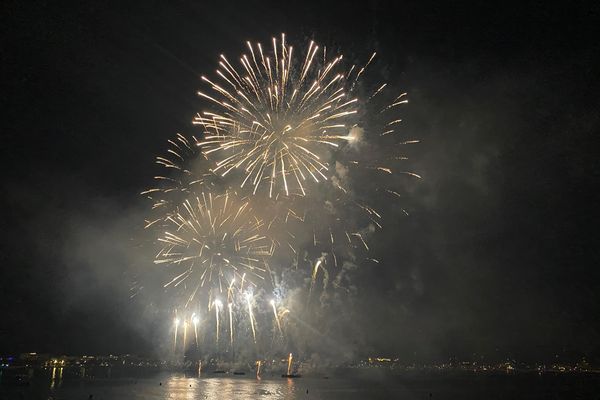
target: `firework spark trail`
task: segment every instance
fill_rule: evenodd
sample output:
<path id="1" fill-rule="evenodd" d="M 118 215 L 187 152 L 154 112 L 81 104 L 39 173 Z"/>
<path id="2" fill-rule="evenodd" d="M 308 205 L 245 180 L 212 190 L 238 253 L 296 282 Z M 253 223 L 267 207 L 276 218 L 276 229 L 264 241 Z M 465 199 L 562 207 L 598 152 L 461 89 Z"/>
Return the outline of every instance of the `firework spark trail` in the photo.
<path id="1" fill-rule="evenodd" d="M 256 345 L 256 336 L 255 323 L 254 316 L 253 314 L 251 300 L 252 302 L 252 294 L 247 292 L 246 297 L 248 308 L 248 314 L 251 326 L 253 337 L 254 342 Z"/>
<path id="2" fill-rule="evenodd" d="M 183 349 L 184 355 L 186 350 L 187 335 L 187 331 L 188 323 L 185 319 L 183 325 L 184 326 L 183 341 Z"/>
<path id="3" fill-rule="evenodd" d="M 233 348 L 234 337 L 233 326 L 233 313 L 232 309 L 233 303 L 228 303 L 229 322 L 230 342 L 231 347 Z"/>
<path id="4" fill-rule="evenodd" d="M 174 341 L 173 350 L 175 353 L 177 346 L 177 336 L 179 321 L 180 323 L 179 318 L 175 318 L 174 321 L 174 327 L 175 325 L 174 334 Z"/>
<path id="5" fill-rule="evenodd" d="M 198 326 L 199 320 L 198 316 L 197 316 L 194 314 L 196 313 L 192 314 L 192 322 L 194 326 L 194 331 L 196 348 L 200 347 L 199 346 L 198 339 Z"/>
<path id="6" fill-rule="evenodd" d="M 233 302 L 234 289 L 235 277 L 234 276 L 231 281 L 228 288 L 227 295 L 227 301 L 229 304 Z"/>
<path id="7" fill-rule="evenodd" d="M 243 290 L 246 274 L 247 273 L 243 273 L 242 275 L 240 287 L 240 292 L 244 291 Z"/>
<path id="8" fill-rule="evenodd" d="M 256 373 L 256 377 L 259 381 L 261 379 L 260 376 L 261 369 L 262 363 L 262 362 L 263 361 L 260 360 L 256 361 L 257 368 Z"/>
<path id="9" fill-rule="evenodd" d="M 214 302 L 216 321 L 216 340 L 217 346 L 218 348 L 219 339 L 220 325 L 219 316 L 219 312 L 222 305 L 222 304 L 219 300 L 215 300 Z"/>
<path id="10" fill-rule="evenodd" d="M 274 300 L 271 300 L 270 303 L 272 307 L 274 316 L 278 329 L 280 335 L 283 335 L 280 322 L 277 311 L 276 307 L 275 302 Z"/>
<path id="11" fill-rule="evenodd" d="M 311 297 L 314 287 L 319 267 L 320 267 L 322 262 L 322 258 L 321 258 L 316 261 L 311 276 L 311 280 L 308 297 L 307 298 L 307 302 L 310 302 Z"/>
<path id="12" fill-rule="evenodd" d="M 287 370 L 287 375 L 289 376 L 291 373 L 292 360 L 293 358 L 292 353 L 289 353 L 288 359 Z"/>

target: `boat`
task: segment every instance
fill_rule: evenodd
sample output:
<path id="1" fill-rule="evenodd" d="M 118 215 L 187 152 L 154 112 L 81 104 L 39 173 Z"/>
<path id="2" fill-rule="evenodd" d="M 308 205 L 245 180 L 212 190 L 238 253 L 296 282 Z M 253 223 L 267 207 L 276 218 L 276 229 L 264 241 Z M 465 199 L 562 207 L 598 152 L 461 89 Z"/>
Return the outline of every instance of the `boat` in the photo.
<path id="1" fill-rule="evenodd" d="M 282 374 L 282 378 L 299 378 L 302 376 L 299 374 Z"/>

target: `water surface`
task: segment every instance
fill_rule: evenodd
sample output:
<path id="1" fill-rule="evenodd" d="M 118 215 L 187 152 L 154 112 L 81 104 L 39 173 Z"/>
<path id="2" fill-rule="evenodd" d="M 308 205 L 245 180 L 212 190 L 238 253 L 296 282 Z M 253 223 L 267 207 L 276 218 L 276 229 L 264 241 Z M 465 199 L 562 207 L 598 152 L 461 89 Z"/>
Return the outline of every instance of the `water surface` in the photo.
<path id="1" fill-rule="evenodd" d="M 61 380 L 35 377 L 27 387 L 4 383 L 0 387 L 0 399 L 32 399 L 57 400 L 83 399 L 104 400 L 142 400 L 251 399 L 284 399 L 288 400 L 313 399 L 349 400 L 378 399 L 567 399 L 575 398 L 600 399 L 600 377 L 592 375 L 566 375 L 484 376 L 473 375 L 461 376 L 376 376 L 357 378 L 307 378 L 287 379 L 274 377 L 258 380 L 251 376 L 221 376 L 187 377 L 183 374 L 160 373 L 145 378 L 117 378 L 92 380 L 70 379 Z"/>

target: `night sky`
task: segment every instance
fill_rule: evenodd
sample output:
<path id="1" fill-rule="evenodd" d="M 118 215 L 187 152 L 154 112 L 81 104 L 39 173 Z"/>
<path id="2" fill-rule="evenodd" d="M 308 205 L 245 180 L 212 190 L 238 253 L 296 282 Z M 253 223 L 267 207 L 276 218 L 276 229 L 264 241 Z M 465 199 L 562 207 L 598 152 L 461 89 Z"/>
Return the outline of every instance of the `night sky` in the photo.
<path id="1" fill-rule="evenodd" d="M 291 41 L 313 40 L 365 60 L 374 49 L 387 66 L 383 72 L 389 83 L 409 94 L 402 130 L 422 141 L 412 153 L 411 169 L 424 177 L 403 201 L 411 216 L 389 220 L 374 249 L 381 264 L 362 268 L 356 322 L 361 332 L 357 354 L 384 353 L 419 360 L 443 360 L 449 357 L 538 360 L 600 359 L 600 255 L 598 197 L 594 192 L 600 173 L 597 141 L 600 125 L 598 70 L 600 49 L 600 7 L 596 5 L 543 2 L 508 7 L 505 2 L 477 2 L 460 6 L 430 2 L 350 2 L 346 5 L 263 3 L 211 2 L 78 2 L 67 3 L 7 1 L 2 4 L 1 186 L 0 275 L 0 353 L 27 351 L 77 353 L 123 352 L 153 354 L 144 321 L 136 321 L 140 305 L 129 299 L 127 269 L 146 261 L 135 257 L 135 235 L 143 224 L 145 204 L 138 193 L 149 186 L 156 171 L 154 160 L 174 133 L 199 134 L 190 121 L 204 103 L 196 96 L 201 74 L 213 72 L 218 54 L 239 55 L 246 40 L 266 42 L 283 31 Z"/>

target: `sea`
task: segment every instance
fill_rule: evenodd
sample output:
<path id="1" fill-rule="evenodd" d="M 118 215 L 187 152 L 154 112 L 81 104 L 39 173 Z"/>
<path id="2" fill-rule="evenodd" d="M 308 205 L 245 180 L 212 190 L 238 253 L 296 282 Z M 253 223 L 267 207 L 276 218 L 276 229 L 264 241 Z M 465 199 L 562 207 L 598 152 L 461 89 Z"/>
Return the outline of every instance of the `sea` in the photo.
<path id="1" fill-rule="evenodd" d="M 25 399 L 62 400 L 137 400 L 256 399 L 284 399 L 288 400 L 311 399 L 345 400 L 384 399 L 422 400 L 453 399 L 600 399 L 600 374 L 559 374 L 491 375 L 465 374 L 426 374 L 406 376 L 373 375 L 346 377 L 309 377 L 285 378 L 274 376 L 259 379 L 251 375 L 221 375 L 187 376 L 183 373 L 168 373 L 162 372 L 140 377 L 123 377 L 99 379 L 58 379 L 45 376 L 34 378 L 26 382 L 7 381 L 0 383 L 0 400 Z"/>

